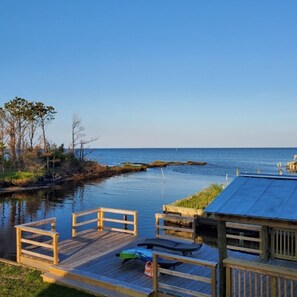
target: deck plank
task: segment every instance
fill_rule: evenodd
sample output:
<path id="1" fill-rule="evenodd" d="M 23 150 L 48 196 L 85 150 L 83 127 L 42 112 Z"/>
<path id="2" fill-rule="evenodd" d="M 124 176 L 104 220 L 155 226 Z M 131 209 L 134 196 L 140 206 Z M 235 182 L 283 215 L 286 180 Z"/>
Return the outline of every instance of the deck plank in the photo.
<path id="1" fill-rule="evenodd" d="M 122 260 L 116 257 L 116 253 L 128 248 L 135 247 L 142 239 L 129 234 L 107 231 L 99 231 L 84 234 L 73 239 L 62 241 L 59 246 L 59 256 L 61 261 L 56 267 L 60 269 L 65 269 L 65 271 L 74 271 L 79 272 L 83 275 L 89 275 L 95 278 L 103 278 L 112 279 L 114 283 L 122 283 L 133 290 L 133 287 L 142 287 L 144 296 L 149 296 L 147 292 L 152 291 L 152 279 L 144 274 L 144 263 L 137 260 L 133 260 L 126 262 L 123 266 Z M 160 281 L 168 285 L 175 285 L 190 290 L 198 291 L 207 294 L 211 294 L 209 285 L 204 283 L 175 277 L 168 275 L 160 275 Z M 201 259 L 214 262 L 218 262 L 218 249 L 204 244 L 199 251 L 194 252 L 190 257 Z M 176 271 L 189 273 L 207 277 L 210 277 L 210 270 L 205 267 L 194 266 L 185 263 L 176 267 Z M 228 250 L 228 257 L 246 260 L 256 261 L 260 261 L 259 256 Z M 297 269 L 297 263 L 278 260 L 270 260 L 269 264 L 293 268 Z M 169 252 L 168 251 L 157 247 L 156 250 Z M 170 253 L 182 255 L 180 253 L 171 251 Z"/>

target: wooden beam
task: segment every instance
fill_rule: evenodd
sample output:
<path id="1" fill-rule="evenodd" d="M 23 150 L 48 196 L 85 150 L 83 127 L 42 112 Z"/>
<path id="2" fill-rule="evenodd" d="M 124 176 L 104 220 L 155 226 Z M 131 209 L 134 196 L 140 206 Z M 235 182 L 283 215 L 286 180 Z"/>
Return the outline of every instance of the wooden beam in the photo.
<path id="1" fill-rule="evenodd" d="M 223 262 L 227 257 L 226 236 L 226 222 L 224 221 L 219 221 L 218 224 L 218 240 L 219 260 L 219 280 L 220 284 L 219 285 L 219 296 L 224 297 L 226 297 L 226 269 L 224 266 Z"/>
<path id="2" fill-rule="evenodd" d="M 270 248 L 269 233 L 269 229 L 267 226 L 263 226 L 260 234 L 261 238 L 261 240 L 260 247 L 262 252 L 261 255 L 261 260 L 265 262 L 267 262 L 269 258 L 270 252 Z"/>
<path id="3" fill-rule="evenodd" d="M 242 224 L 247 224 L 265 226 L 273 228 L 282 228 L 286 229 L 297 230 L 297 221 L 285 221 L 272 219 L 258 218 L 249 217 L 245 216 L 233 215 L 227 215 L 209 214 L 208 217 L 210 217 L 218 221 L 233 222 L 239 223 Z"/>

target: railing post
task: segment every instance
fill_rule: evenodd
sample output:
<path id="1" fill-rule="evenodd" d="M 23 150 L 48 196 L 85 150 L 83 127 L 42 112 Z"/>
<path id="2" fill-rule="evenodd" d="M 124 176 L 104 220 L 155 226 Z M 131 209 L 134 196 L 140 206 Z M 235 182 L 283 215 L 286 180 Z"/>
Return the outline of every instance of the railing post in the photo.
<path id="1" fill-rule="evenodd" d="M 137 236 L 138 234 L 138 212 L 135 212 L 134 217 L 134 236 Z"/>
<path id="2" fill-rule="evenodd" d="M 216 297 L 217 295 L 217 283 L 216 270 L 217 266 L 211 268 L 212 272 L 211 285 L 211 293 L 212 291 L 211 295 L 212 297 Z"/>
<path id="3" fill-rule="evenodd" d="M 226 297 L 231 297 L 232 295 L 232 275 L 231 271 L 232 273 L 231 267 L 227 266 L 226 269 Z"/>
<path id="4" fill-rule="evenodd" d="M 100 213 L 99 228 L 100 231 L 103 231 L 104 229 L 104 212 L 101 208 L 99 211 Z"/>
<path id="5" fill-rule="evenodd" d="M 159 232 L 159 227 L 157 227 L 159 224 L 159 218 L 158 214 L 155 214 L 155 234 L 157 239 L 159 236 L 160 230 Z"/>
<path id="6" fill-rule="evenodd" d="M 272 276 L 271 279 L 271 297 L 276 297 L 277 295 L 277 278 L 276 276 Z"/>
<path id="7" fill-rule="evenodd" d="M 54 261 L 54 265 L 57 265 L 59 261 L 58 254 L 58 240 L 59 234 L 54 234 L 53 237 L 53 253 Z"/>
<path id="8" fill-rule="evenodd" d="M 158 256 L 155 254 L 153 254 L 153 287 L 154 297 L 157 297 L 158 295 L 158 264 L 157 266 L 158 260 Z"/>
<path id="9" fill-rule="evenodd" d="M 76 237 L 76 231 L 77 233 L 76 226 L 76 214 L 74 213 L 72 213 L 72 236 L 73 238 Z"/>
<path id="10" fill-rule="evenodd" d="M 101 231 L 101 210 L 99 207 L 97 214 L 97 231 Z"/>
<path id="11" fill-rule="evenodd" d="M 223 261 L 227 258 L 226 237 L 226 222 L 224 221 L 218 221 L 218 240 L 219 260 L 219 293 L 220 297 L 225 297 L 226 295 L 226 269 L 224 266 Z"/>
<path id="12" fill-rule="evenodd" d="M 51 223 L 51 231 L 56 231 L 56 220 L 54 219 Z"/>
<path id="13" fill-rule="evenodd" d="M 17 249 L 16 253 L 17 263 L 21 263 L 21 256 L 22 244 L 21 240 L 22 232 L 21 228 L 17 227 L 16 230 L 16 249 Z"/>
<path id="14" fill-rule="evenodd" d="M 123 216 L 123 220 L 126 222 L 128 219 L 128 217 L 125 213 Z M 124 230 L 128 230 L 128 226 L 125 222 L 124 225 Z"/>

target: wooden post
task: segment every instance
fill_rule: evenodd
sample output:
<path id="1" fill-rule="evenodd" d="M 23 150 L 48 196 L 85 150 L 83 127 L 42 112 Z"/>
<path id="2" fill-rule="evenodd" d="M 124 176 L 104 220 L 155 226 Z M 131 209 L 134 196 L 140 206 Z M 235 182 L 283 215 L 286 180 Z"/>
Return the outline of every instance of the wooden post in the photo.
<path id="1" fill-rule="evenodd" d="M 58 240 L 59 234 L 54 234 L 53 237 L 53 253 L 54 261 L 54 265 L 57 265 L 59 261 L 58 254 Z"/>
<path id="2" fill-rule="evenodd" d="M 159 218 L 157 213 L 155 216 L 155 235 L 157 239 L 159 236 L 159 232 L 160 234 L 159 228 L 157 227 L 159 224 Z"/>
<path id="3" fill-rule="evenodd" d="M 124 214 L 123 216 L 123 220 L 126 222 L 128 219 L 128 215 Z M 128 230 L 128 226 L 125 222 L 124 225 L 124 230 Z"/>
<path id="4" fill-rule="evenodd" d="M 271 297 L 276 297 L 277 295 L 277 278 L 276 276 L 272 276 L 271 279 Z"/>
<path id="5" fill-rule="evenodd" d="M 21 240 L 22 232 L 21 228 L 17 227 L 16 230 L 16 249 L 17 249 L 16 253 L 17 263 L 21 263 L 21 255 L 22 245 Z"/>
<path id="6" fill-rule="evenodd" d="M 226 268 L 224 267 L 223 260 L 227 258 L 226 237 L 226 222 L 224 221 L 218 221 L 218 240 L 219 260 L 219 296 L 222 297 L 226 297 Z"/>
<path id="7" fill-rule="evenodd" d="M 211 277 L 211 295 L 212 297 L 216 297 L 217 295 L 217 282 L 216 267 L 218 266 L 215 266 L 211 268 L 212 272 Z"/>
<path id="8" fill-rule="evenodd" d="M 153 254 L 153 289 L 154 297 L 157 297 L 158 295 L 158 264 L 157 266 L 158 260 L 158 256 L 155 254 Z"/>
<path id="9" fill-rule="evenodd" d="M 268 235 L 269 230 L 267 226 L 262 226 L 260 234 L 261 238 L 261 249 L 262 253 L 261 255 L 261 259 L 263 262 L 267 262 L 269 258 L 269 233 Z"/>
<path id="10" fill-rule="evenodd" d="M 74 213 L 72 213 L 72 236 L 73 238 L 76 237 L 76 214 Z"/>
<path id="11" fill-rule="evenodd" d="M 135 212 L 134 217 L 134 236 L 137 236 L 138 234 L 138 212 Z"/>
<path id="12" fill-rule="evenodd" d="M 197 220 L 197 216 L 194 216 L 194 219 L 192 223 L 192 230 L 193 228 L 192 239 L 195 244 L 196 242 L 196 227 L 197 223 L 196 225 Z"/>
<path id="13" fill-rule="evenodd" d="M 51 223 L 51 231 L 56 231 L 56 220 L 53 220 Z"/>
<path id="14" fill-rule="evenodd" d="M 231 297 L 232 295 L 232 273 L 231 273 L 232 271 L 230 267 L 228 266 L 227 265 L 226 272 L 226 297 Z"/>
<path id="15" fill-rule="evenodd" d="M 97 214 L 97 231 L 101 231 L 101 210 L 99 207 Z"/>
<path id="16" fill-rule="evenodd" d="M 100 231 L 103 231 L 104 229 L 104 212 L 101 208 L 100 210 L 100 214 L 99 227 Z"/>

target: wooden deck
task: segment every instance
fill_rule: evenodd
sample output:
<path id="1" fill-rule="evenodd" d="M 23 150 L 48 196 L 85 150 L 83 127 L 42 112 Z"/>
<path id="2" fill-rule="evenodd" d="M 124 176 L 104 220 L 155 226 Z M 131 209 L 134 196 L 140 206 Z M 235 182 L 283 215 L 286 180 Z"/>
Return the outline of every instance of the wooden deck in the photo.
<path id="1" fill-rule="evenodd" d="M 122 265 L 122 261 L 115 254 L 125 248 L 135 247 L 143 239 L 127 234 L 113 232 L 97 231 L 95 232 L 89 232 L 76 238 L 63 241 L 59 244 L 59 252 L 60 262 L 58 265 L 50 267 L 48 272 L 43 275 L 45 281 L 50 282 L 56 282 L 74 287 L 98 294 L 103 294 L 109 296 L 150 296 L 153 291 L 153 286 L 152 279 L 144 274 L 144 263 L 137 260 L 132 260 Z M 179 279 L 175 277 L 166 275 L 161 275 L 160 280 L 164 283 L 182 287 L 187 289 L 194 290 L 198 289 L 206 294 L 211 294 L 210 287 L 202 283 L 191 280 Z M 190 257 L 211 261 L 218 262 L 218 253 L 217 249 L 204 244 L 201 249 Z M 187 264 L 183 264 L 176 267 L 176 271 L 185 272 L 189 272 L 194 275 L 198 274 L 209 278 L 210 274 L 205 267 L 195 267 Z M 258 257 L 236 252 L 229 252 L 234 257 L 249 260 L 257 259 Z M 162 249 L 157 250 L 162 251 Z"/>
<path id="2" fill-rule="evenodd" d="M 154 269 L 159 270 L 161 275 L 152 279 L 144 274 L 145 263 L 138 260 L 131 260 L 122 265 L 122 261 L 116 256 L 121 250 L 138 246 L 136 245 L 144 239 L 137 237 L 137 215 L 129 211 L 128 215 L 134 217 L 133 221 L 127 219 L 126 214 L 123 219 L 112 218 L 104 216 L 103 212 L 117 214 L 124 211 L 100 208 L 95 210 L 81 212 L 73 215 L 73 238 L 57 243 L 57 233 L 54 229 L 56 220 L 48 219 L 37 222 L 17 226 L 18 247 L 17 252 L 20 263 L 39 268 L 44 270 L 43 278 L 45 282 L 57 283 L 89 292 L 95 295 L 121 297 L 130 296 L 141 297 L 152 296 L 167 297 L 172 295 L 186 297 L 191 296 L 214 297 L 219 296 L 218 280 L 220 275 L 217 265 L 219 261 L 219 253 L 217 248 L 204 244 L 200 250 L 187 257 L 182 257 L 180 253 L 157 248 L 154 257 L 154 264 L 158 258 L 169 259 L 184 262 L 173 269 L 167 270 L 154 265 Z M 297 296 L 297 261 L 271 260 L 263 265 L 259 256 L 236 251 L 227 250 L 227 258 L 224 262 L 226 269 L 227 296 L 254 296 L 260 290 L 262 296 Z M 77 232 L 77 228 L 85 225 L 97 223 L 95 229 Z M 91 214 L 96 215 L 98 218 L 89 218 L 85 221 L 77 222 L 75 218 Z M 51 232 L 32 227 L 51 223 Z M 123 224 L 124 229 L 103 225 L 104 222 Z M 36 234 L 52 238 L 52 240 L 40 243 Z M 163 225 L 163 229 L 175 230 L 179 228 Z M 133 230 L 126 229 L 127 224 L 134 226 Z M 28 233 L 33 234 L 33 238 L 27 237 Z"/>

